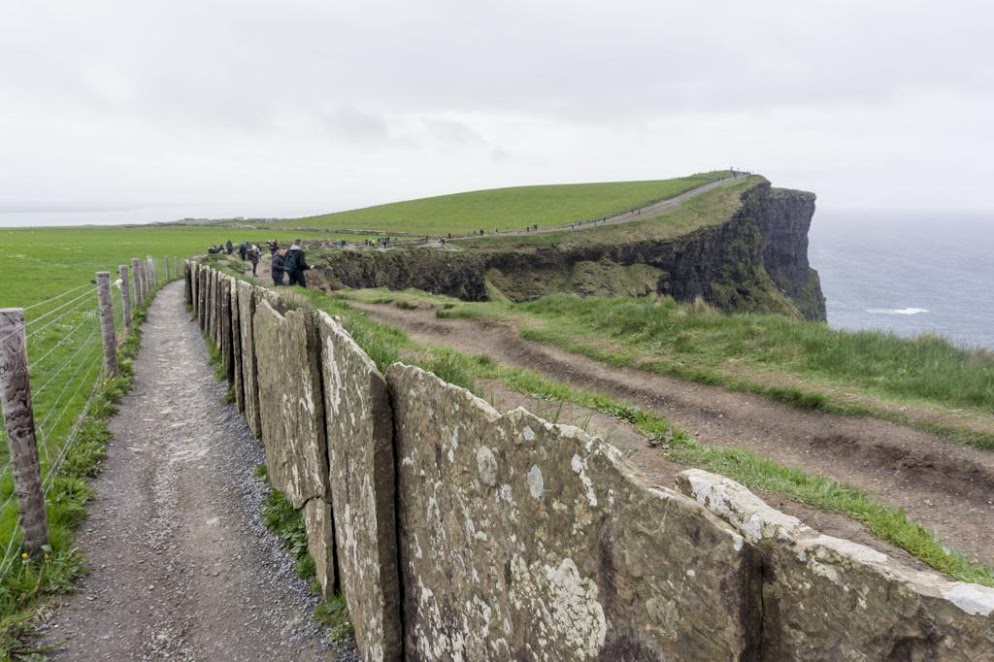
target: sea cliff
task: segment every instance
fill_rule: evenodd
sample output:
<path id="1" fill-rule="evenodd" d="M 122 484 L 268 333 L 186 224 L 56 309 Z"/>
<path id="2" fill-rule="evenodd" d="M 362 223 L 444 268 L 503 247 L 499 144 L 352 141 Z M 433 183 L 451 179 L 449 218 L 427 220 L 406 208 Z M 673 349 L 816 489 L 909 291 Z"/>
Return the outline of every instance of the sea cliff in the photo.
<path id="1" fill-rule="evenodd" d="M 825 320 L 825 303 L 816 271 L 807 263 L 808 234 L 815 207 L 814 193 L 774 188 L 763 179 L 742 194 L 737 208 L 724 218 L 706 219 L 698 228 L 678 237 L 666 239 L 632 237 L 595 244 L 571 245 L 565 242 L 526 249 L 481 245 L 465 250 L 438 250 L 340 251 L 326 257 L 327 279 L 332 286 L 360 287 L 415 288 L 468 300 L 486 300 L 495 289 L 513 301 L 529 300 L 553 292 L 571 291 L 583 295 L 622 296 L 669 295 L 680 301 L 691 301 L 698 297 L 726 312 L 776 312 L 813 320 Z"/>

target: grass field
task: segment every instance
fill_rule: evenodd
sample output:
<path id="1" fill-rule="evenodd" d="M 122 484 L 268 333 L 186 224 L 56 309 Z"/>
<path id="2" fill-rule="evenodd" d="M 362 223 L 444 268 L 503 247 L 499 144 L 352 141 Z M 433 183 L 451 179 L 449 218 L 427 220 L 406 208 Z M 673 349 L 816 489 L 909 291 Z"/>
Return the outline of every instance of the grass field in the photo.
<path id="1" fill-rule="evenodd" d="M 248 231 L 225 228 L 208 228 L 181 226 L 139 227 L 88 227 L 66 228 L 0 229 L 0 262 L 8 266 L 0 272 L 0 307 L 26 307 L 86 283 L 99 271 L 116 271 L 119 264 L 130 265 L 130 258 L 152 256 L 161 263 L 165 257 L 185 257 L 204 254 L 210 245 L 223 243 L 230 238 L 235 245 L 245 240 L 260 242 L 275 238 L 287 244 L 299 234 L 287 230 Z M 301 234 L 304 239 L 329 238 L 324 233 Z"/>
<path id="2" fill-rule="evenodd" d="M 527 226 L 537 224 L 541 227 L 560 225 L 619 213 L 679 194 L 728 175 L 722 171 L 669 180 L 519 187 L 468 192 L 394 203 L 356 210 L 276 222 L 282 226 L 392 231 L 445 236 L 449 233 L 460 235 L 483 230 L 490 232 L 496 227 L 501 231 L 523 229 Z"/>

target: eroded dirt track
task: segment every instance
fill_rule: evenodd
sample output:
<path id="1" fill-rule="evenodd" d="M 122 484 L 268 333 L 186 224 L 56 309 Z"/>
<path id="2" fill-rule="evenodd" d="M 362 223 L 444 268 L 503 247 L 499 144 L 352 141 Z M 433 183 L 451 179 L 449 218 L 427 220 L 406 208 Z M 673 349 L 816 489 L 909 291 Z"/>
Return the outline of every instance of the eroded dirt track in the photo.
<path id="1" fill-rule="evenodd" d="M 936 533 L 950 545 L 987 564 L 994 564 L 994 453 L 985 453 L 923 432 L 877 420 L 803 411 L 760 397 L 609 366 L 552 347 L 523 340 L 512 325 L 436 318 L 433 309 L 407 310 L 388 305 L 360 305 L 376 319 L 401 327 L 418 343 L 447 346 L 462 352 L 489 355 L 499 363 L 532 369 L 549 378 L 585 390 L 604 393 L 658 413 L 710 446 L 738 446 L 772 459 L 867 491 L 886 503 L 904 508 L 910 517 Z M 869 543 L 868 536 L 843 518 L 820 513 L 764 495 L 769 501 L 825 532 Z M 632 453 L 639 452 L 639 462 L 652 464 L 649 473 L 665 477 L 668 472 L 657 459 L 659 452 L 646 453 L 630 447 Z"/>
<path id="2" fill-rule="evenodd" d="M 151 307 L 135 369 L 135 387 L 112 422 L 113 441 L 100 478 L 95 483 L 97 494 L 78 541 L 93 571 L 46 626 L 43 646 L 54 646 L 58 660 L 293 660 L 354 659 L 350 650 L 333 650 L 310 615 L 316 602 L 259 519 L 265 487 L 250 474 L 264 459 L 262 450 L 233 406 L 221 404 L 227 387 L 214 381 L 201 333 L 182 307 L 182 282 L 164 287 Z"/>

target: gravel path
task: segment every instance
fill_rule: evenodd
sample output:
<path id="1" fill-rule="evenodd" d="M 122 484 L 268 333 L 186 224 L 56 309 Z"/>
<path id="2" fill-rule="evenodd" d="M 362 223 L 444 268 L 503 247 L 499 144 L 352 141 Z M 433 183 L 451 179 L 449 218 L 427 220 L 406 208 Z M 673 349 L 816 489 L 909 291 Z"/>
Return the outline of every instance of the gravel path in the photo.
<path id="1" fill-rule="evenodd" d="M 321 628 L 310 617 L 316 601 L 259 519 L 266 487 L 250 474 L 264 459 L 263 450 L 233 406 L 221 404 L 227 387 L 214 380 L 202 336 L 183 308 L 181 282 L 164 287 L 149 310 L 140 353 L 135 363 L 135 387 L 110 425 L 114 436 L 101 475 L 95 484 L 97 494 L 77 541 L 93 571 L 81 583 L 81 592 L 66 597 L 64 605 L 44 627 L 42 646 L 53 646 L 57 660 L 289 660 L 356 659 L 351 648 L 337 649 L 324 640 Z"/>

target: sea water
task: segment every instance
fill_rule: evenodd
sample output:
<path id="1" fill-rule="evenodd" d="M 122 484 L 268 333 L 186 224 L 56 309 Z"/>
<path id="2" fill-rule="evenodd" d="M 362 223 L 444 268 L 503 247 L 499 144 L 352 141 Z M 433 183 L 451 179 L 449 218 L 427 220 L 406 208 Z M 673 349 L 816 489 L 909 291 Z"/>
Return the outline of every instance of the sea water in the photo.
<path id="1" fill-rule="evenodd" d="M 994 213 L 938 212 L 855 211 L 817 210 L 809 235 L 809 262 L 819 273 L 827 304 L 828 324 L 834 328 L 884 330 L 908 337 L 924 333 L 938 334 L 961 346 L 994 349 Z"/>

